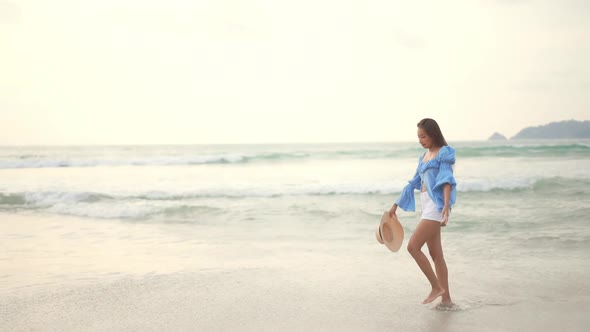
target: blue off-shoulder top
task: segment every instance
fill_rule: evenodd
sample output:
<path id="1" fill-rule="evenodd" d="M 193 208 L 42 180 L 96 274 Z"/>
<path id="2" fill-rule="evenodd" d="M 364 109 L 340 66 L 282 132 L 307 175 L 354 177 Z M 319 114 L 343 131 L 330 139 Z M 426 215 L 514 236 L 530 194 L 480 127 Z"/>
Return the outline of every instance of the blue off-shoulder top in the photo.
<path id="1" fill-rule="evenodd" d="M 453 206 L 456 200 L 456 182 L 453 173 L 453 166 L 455 162 L 455 150 L 449 146 L 442 146 L 436 157 L 426 162 L 423 162 L 423 156 L 419 158 L 418 166 L 415 174 L 412 180 L 410 180 L 408 185 L 404 187 L 400 196 L 396 202 L 399 207 L 406 211 L 415 211 L 415 205 L 414 190 L 421 190 L 423 184 L 424 184 L 430 197 L 436 205 L 439 211 L 442 211 L 444 204 L 443 186 L 447 183 L 451 185 L 449 208 Z"/>

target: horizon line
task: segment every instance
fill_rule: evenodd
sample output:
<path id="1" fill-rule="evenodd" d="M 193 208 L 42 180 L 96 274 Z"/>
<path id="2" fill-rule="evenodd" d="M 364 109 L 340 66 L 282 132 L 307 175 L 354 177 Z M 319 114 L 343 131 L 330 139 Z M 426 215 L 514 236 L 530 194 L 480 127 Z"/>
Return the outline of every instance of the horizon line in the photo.
<path id="1" fill-rule="evenodd" d="M 103 143 L 71 144 L 0 144 L 0 147 L 113 147 L 136 146 L 215 146 L 264 145 L 319 145 L 342 144 L 373 144 L 410 143 L 415 142 L 412 140 L 400 140 L 396 141 L 334 141 L 312 142 L 266 142 L 228 143 L 113 143 Z M 485 139 L 454 140 L 450 142 L 464 143 L 473 142 L 513 142 L 518 141 L 520 142 L 536 140 L 548 141 L 573 140 L 589 140 L 589 138 L 543 138 L 529 139 L 508 138 L 495 140 Z"/>

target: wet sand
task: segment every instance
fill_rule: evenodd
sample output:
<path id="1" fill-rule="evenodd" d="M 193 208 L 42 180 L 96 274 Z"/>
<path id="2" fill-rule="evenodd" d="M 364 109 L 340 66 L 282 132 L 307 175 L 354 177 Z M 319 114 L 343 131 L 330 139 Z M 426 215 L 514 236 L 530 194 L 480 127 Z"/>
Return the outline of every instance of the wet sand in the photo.
<path id="1" fill-rule="evenodd" d="M 450 310 L 439 310 L 436 304 L 422 305 L 421 301 L 429 292 L 427 282 L 407 252 L 391 253 L 374 241 L 374 231 L 367 229 L 367 237 L 356 241 L 296 243 L 285 241 L 252 241 L 208 231 L 208 240 L 185 240 L 198 237 L 194 226 L 141 224 L 59 217 L 22 216 L 1 214 L 12 221 L 0 223 L 2 242 L 0 282 L 0 331 L 144 331 L 148 330 L 213 331 L 435 331 L 586 331 L 590 326 L 590 288 L 586 276 L 587 262 L 546 257 L 535 261 L 533 257 L 493 261 L 465 253 L 455 244 L 449 245 L 447 252 L 452 294 L 457 306 Z"/>
<path id="2" fill-rule="evenodd" d="M 30 292 L 25 289 L 3 297 L 0 301 L 0 317 L 3 331 L 27 331 L 31 330 L 58 331 L 76 330 L 81 331 L 129 330 L 270 331 L 282 330 L 291 331 L 375 331 L 380 330 L 419 331 L 584 331 L 590 323 L 587 313 L 588 302 L 563 301 L 559 302 L 476 298 L 466 299 L 459 297 L 457 307 L 452 310 L 437 310 L 435 305 L 420 305 L 416 293 L 407 287 L 412 283 L 389 282 L 384 277 L 381 282 L 360 271 L 354 278 L 348 273 L 336 273 L 313 280 L 307 275 L 288 274 L 266 269 L 253 269 L 236 271 L 211 271 L 144 276 L 140 278 L 125 278 L 108 282 L 98 281 L 92 285 L 73 287 L 66 285 Z"/>

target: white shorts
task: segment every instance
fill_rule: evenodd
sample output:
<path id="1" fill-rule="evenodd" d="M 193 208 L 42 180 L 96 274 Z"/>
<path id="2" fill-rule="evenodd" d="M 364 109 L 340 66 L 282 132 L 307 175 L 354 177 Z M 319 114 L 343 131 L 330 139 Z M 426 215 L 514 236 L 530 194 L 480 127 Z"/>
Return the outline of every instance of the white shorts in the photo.
<path id="1" fill-rule="evenodd" d="M 430 220 L 441 222 L 445 221 L 441 211 L 439 211 L 434 202 L 430 197 L 427 191 L 420 193 L 420 197 L 422 206 L 422 213 L 420 218 Z"/>

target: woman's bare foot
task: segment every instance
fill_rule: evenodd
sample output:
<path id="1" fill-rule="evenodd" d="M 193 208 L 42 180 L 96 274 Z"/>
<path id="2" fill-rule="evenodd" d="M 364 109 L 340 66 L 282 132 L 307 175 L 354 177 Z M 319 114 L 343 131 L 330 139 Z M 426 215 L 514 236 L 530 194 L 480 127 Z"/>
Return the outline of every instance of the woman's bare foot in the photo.
<path id="1" fill-rule="evenodd" d="M 434 288 L 426 299 L 421 303 L 426 304 L 433 302 L 436 298 L 437 298 L 445 293 L 445 290 L 441 288 Z"/>

